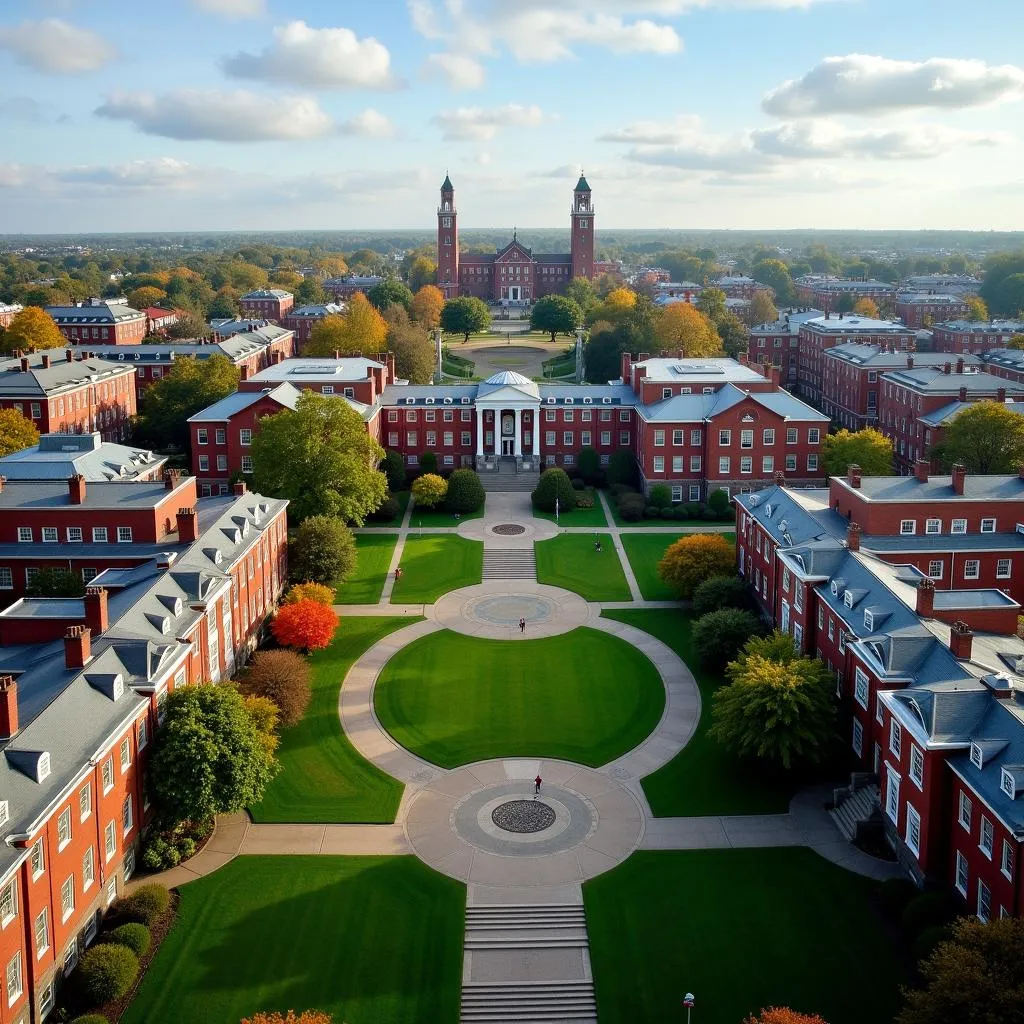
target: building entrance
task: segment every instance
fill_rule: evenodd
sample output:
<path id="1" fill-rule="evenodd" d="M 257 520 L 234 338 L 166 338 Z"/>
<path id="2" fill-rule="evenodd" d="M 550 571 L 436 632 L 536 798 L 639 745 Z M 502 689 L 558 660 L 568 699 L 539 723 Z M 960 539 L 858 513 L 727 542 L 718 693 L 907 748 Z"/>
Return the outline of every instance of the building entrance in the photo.
<path id="1" fill-rule="evenodd" d="M 506 438 L 502 438 L 502 456 L 513 456 L 515 453 L 515 443 L 514 439 Z"/>

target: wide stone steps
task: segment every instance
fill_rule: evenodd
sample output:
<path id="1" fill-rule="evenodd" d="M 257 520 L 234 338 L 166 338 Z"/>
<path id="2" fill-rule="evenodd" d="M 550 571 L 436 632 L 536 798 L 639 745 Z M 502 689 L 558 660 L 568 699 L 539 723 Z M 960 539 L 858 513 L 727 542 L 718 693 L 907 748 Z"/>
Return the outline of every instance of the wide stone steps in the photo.
<path id="1" fill-rule="evenodd" d="M 533 546 L 521 548 L 498 549 L 485 547 L 484 554 L 482 578 L 483 582 L 498 580 L 510 580 L 519 579 L 536 581 L 536 567 Z"/>
<path id="2" fill-rule="evenodd" d="M 878 808 L 879 788 L 873 785 L 860 788 L 845 799 L 836 807 L 828 812 L 842 834 L 851 842 L 856 836 L 859 823 L 869 820 Z"/>
<path id="3" fill-rule="evenodd" d="M 503 470 L 498 472 L 481 472 L 480 478 L 486 492 L 531 492 L 536 488 L 539 481 L 539 474 L 532 472 L 516 472 L 512 470 Z"/>
<path id="4" fill-rule="evenodd" d="M 460 1020 L 464 1024 L 483 1024 L 488 1021 L 497 1024 L 546 1024 L 550 1022 L 571 1021 L 581 1024 L 597 1024 L 597 1012 L 592 983 L 583 981 L 567 982 L 476 983 L 463 986 Z"/>

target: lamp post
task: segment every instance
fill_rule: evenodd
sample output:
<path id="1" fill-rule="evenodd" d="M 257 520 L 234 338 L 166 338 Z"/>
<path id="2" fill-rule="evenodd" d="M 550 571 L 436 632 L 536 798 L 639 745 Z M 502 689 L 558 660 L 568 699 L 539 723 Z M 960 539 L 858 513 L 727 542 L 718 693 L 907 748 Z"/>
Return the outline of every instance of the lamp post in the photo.
<path id="1" fill-rule="evenodd" d="M 556 494 L 555 509 L 555 520 L 557 526 L 559 522 L 559 508 L 560 508 L 558 496 Z"/>
<path id="2" fill-rule="evenodd" d="M 689 1024 L 691 1012 L 695 1002 L 694 995 L 688 991 L 683 998 L 683 1005 L 687 1010 L 687 1024 Z"/>

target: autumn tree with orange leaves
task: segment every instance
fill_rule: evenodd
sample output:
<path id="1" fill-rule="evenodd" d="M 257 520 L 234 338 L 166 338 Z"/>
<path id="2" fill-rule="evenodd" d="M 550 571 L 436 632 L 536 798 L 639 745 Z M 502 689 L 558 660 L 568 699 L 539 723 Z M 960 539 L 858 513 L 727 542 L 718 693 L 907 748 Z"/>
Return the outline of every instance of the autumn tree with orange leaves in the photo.
<path id="1" fill-rule="evenodd" d="M 322 649 L 329 645 L 337 628 L 339 620 L 333 609 L 318 602 L 309 599 L 282 606 L 273 621 L 271 627 L 274 638 L 283 646 L 307 652 Z"/>

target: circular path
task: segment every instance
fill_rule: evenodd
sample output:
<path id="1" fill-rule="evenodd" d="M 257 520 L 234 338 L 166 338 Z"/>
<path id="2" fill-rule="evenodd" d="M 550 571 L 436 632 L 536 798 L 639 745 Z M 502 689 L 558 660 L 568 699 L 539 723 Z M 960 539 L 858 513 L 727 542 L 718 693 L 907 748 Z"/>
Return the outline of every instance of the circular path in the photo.
<path id="1" fill-rule="evenodd" d="M 488 547 L 507 549 L 533 548 L 534 542 L 552 539 L 558 535 L 560 529 L 556 523 L 543 519 L 519 517 L 515 519 L 501 514 L 494 517 L 488 516 L 481 518 L 460 521 L 456 533 L 463 538 L 484 542 Z M 521 532 L 510 533 L 507 528 L 512 526 L 521 527 Z M 525 496 L 528 501 L 530 495 Z"/>
<path id="2" fill-rule="evenodd" d="M 520 637 L 519 620 L 525 618 L 527 627 L 524 637 L 541 638 L 566 633 L 580 626 L 591 624 L 600 617 L 600 607 L 588 603 L 578 595 L 563 589 L 522 580 L 504 580 L 484 583 L 450 592 L 435 603 L 430 613 L 434 621 L 444 628 L 475 637 L 508 640 Z"/>

